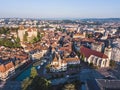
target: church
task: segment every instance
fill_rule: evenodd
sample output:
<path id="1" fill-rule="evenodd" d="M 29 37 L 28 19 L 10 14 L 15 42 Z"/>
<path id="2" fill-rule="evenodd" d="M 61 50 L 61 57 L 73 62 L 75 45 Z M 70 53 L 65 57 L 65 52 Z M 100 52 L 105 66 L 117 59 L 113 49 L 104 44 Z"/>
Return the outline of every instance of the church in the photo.
<path id="1" fill-rule="evenodd" d="M 94 63 L 92 64 L 101 68 L 105 67 L 109 67 L 110 60 L 109 56 L 110 56 L 109 52 L 106 50 L 110 49 L 110 47 L 105 49 L 105 54 L 94 50 L 92 50 L 83 46 L 82 47 L 81 45 L 80 50 L 81 57 L 84 56 L 84 61 L 90 63 Z"/>
<path id="2" fill-rule="evenodd" d="M 67 62 L 66 61 L 61 59 L 60 55 L 55 53 L 55 56 L 52 62 L 51 61 L 51 66 L 50 70 L 51 72 L 55 72 L 66 71 L 67 69 Z"/>
<path id="3" fill-rule="evenodd" d="M 73 57 L 63 58 L 61 60 L 61 58 L 60 54 L 56 53 L 55 52 L 55 56 L 52 62 L 51 61 L 51 66 L 50 71 L 53 72 L 57 72 L 66 71 L 68 67 L 68 65 L 79 65 L 80 63 L 80 58 L 79 60 L 78 56 Z"/>

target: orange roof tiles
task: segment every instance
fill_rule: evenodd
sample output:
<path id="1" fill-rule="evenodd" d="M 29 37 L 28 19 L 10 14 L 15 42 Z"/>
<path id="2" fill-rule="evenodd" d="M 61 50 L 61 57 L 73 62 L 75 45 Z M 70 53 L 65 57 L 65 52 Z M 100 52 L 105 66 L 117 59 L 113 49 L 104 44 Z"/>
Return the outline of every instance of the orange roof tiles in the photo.
<path id="1" fill-rule="evenodd" d="M 7 63 L 5 66 L 6 70 L 9 70 L 10 68 L 14 67 L 13 63 L 11 62 Z"/>
<path id="2" fill-rule="evenodd" d="M 32 29 L 30 28 L 29 27 L 28 32 L 32 32 Z"/>
<path id="3" fill-rule="evenodd" d="M 79 61 L 79 58 L 65 58 L 65 60 L 66 62 L 71 61 Z"/>
<path id="4" fill-rule="evenodd" d="M 5 72 L 6 70 L 3 64 L 1 64 L 0 67 L 0 72 Z"/>
<path id="5" fill-rule="evenodd" d="M 81 40 L 83 41 L 90 42 L 94 42 L 96 41 L 92 38 L 85 38 L 83 39 Z"/>
<path id="6" fill-rule="evenodd" d="M 68 62 L 66 60 L 62 60 L 62 63 L 65 64 Z"/>
<path id="7" fill-rule="evenodd" d="M 13 67 L 14 67 L 14 64 L 11 62 L 8 63 L 4 65 L 5 64 L 0 65 L 0 72 L 4 72 L 3 73 Z"/>
<path id="8" fill-rule="evenodd" d="M 58 62 L 58 59 L 56 54 L 53 60 L 53 62 Z"/>

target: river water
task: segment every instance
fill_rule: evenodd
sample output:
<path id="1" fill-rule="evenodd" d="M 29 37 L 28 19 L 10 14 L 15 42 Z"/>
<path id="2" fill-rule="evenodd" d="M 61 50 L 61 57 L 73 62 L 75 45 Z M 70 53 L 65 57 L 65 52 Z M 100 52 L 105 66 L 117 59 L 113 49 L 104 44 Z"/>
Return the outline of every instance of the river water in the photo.
<path id="1" fill-rule="evenodd" d="M 34 66 L 31 66 L 29 67 L 25 70 L 19 75 L 17 76 L 15 80 L 18 81 L 22 81 L 28 77 L 30 76 L 31 68 Z"/>

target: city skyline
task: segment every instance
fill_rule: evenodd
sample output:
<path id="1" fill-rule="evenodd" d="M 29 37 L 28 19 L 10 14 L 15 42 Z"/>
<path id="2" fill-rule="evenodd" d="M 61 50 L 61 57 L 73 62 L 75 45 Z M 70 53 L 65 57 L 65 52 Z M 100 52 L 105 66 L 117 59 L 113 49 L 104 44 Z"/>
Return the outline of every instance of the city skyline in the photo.
<path id="1" fill-rule="evenodd" d="M 1 1 L 0 10 L 0 18 L 12 18 L 16 17 L 23 18 L 120 18 L 120 7 L 119 5 L 120 1 L 118 0 L 99 0 L 101 1 L 93 0 L 74 0 L 75 1 L 71 0 L 58 0 L 39 0 L 20 0 L 21 1 L 15 0 L 9 1 L 7 0 Z"/>
<path id="2" fill-rule="evenodd" d="M 105 90 L 120 90 L 120 5 L 120 0 L 1 0 L 0 11 L 0 90 L 71 90 Z"/>

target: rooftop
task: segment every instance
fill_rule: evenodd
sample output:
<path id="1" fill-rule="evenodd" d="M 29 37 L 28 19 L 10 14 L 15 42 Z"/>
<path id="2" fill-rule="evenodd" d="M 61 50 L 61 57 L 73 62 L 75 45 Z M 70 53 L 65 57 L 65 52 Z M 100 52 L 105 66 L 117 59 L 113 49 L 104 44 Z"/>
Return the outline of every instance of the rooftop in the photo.
<path id="1" fill-rule="evenodd" d="M 104 90 L 120 90 L 120 80 L 112 80 L 100 79 L 96 79 L 97 82 L 100 87 L 107 88 Z"/>
<path id="2" fill-rule="evenodd" d="M 107 56 L 103 53 L 93 50 L 90 49 L 83 46 L 80 47 L 80 52 L 84 55 L 86 55 L 84 56 L 88 58 L 92 55 L 102 58 L 108 58 L 108 56 Z"/>

